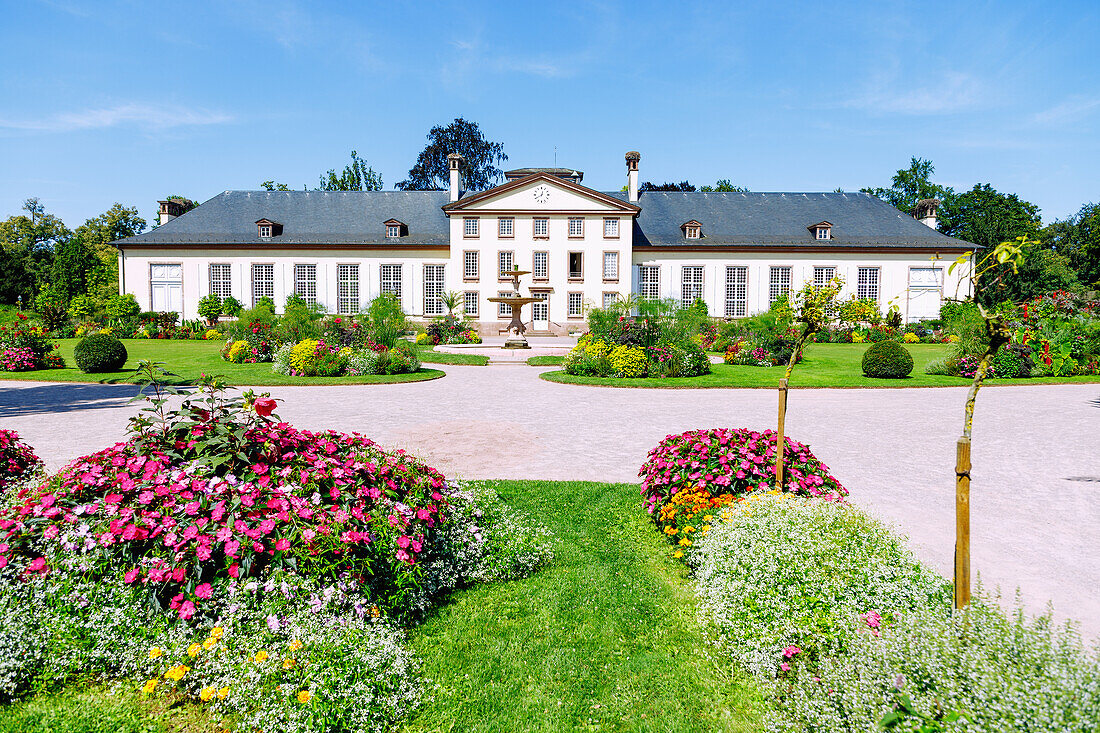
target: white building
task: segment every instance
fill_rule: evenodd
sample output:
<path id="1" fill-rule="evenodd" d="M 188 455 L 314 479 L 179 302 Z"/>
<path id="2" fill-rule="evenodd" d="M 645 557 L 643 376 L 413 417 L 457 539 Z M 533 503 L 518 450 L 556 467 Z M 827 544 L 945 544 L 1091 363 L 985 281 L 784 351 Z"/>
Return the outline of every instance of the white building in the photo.
<path id="1" fill-rule="evenodd" d="M 691 303 L 702 297 L 713 316 L 737 317 L 765 310 L 772 301 L 804 283 L 842 275 L 850 292 L 898 307 L 908 321 L 937 316 L 942 298 L 967 295 L 970 287 L 961 270 L 947 274 L 949 263 L 975 246 L 935 231 L 935 208 L 924 201 L 920 221 L 865 193 L 768 193 L 638 192 L 638 153 L 627 153 L 627 191 L 602 193 L 581 185 L 582 173 L 567 169 L 529 168 L 507 172 L 505 184 L 480 192 L 461 191 L 461 157 L 452 155 L 449 191 L 226 191 L 182 215 L 173 216 L 173 202 L 162 202 L 161 227 L 115 243 L 120 251 L 120 291 L 134 293 L 143 309 L 180 312 L 184 318 L 197 318 L 197 300 L 211 292 L 236 298 L 247 307 L 265 295 L 281 306 L 293 292 L 336 313 L 357 313 L 381 292 L 395 293 L 412 316 L 426 319 L 445 312 L 438 295 L 448 291 L 462 292 L 466 315 L 486 334 L 501 333 L 511 315 L 486 299 L 512 289 L 500 272 L 516 268 L 532 271 L 520 281 L 525 291 L 542 300 L 523 312 L 532 332 L 564 333 L 582 328 L 584 309 L 630 293 Z"/>

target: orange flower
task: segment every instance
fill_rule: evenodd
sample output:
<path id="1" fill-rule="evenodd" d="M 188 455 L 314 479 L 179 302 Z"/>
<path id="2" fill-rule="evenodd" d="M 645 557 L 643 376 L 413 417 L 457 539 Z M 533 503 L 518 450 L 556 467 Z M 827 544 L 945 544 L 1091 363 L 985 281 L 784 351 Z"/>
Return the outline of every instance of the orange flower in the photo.
<path id="1" fill-rule="evenodd" d="M 297 701 L 302 704 L 306 704 L 311 700 L 313 696 L 310 692 L 306 690 L 301 690 L 297 695 Z"/>

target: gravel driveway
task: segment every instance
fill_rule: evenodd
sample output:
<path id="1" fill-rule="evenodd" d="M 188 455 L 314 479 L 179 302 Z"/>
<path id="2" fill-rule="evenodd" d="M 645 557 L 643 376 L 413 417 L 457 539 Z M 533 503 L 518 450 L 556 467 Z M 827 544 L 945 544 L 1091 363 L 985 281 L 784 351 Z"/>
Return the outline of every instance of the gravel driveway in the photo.
<path id="1" fill-rule="evenodd" d="M 409 449 L 450 475 L 472 478 L 562 479 L 633 482 L 648 450 L 666 434 L 710 426 L 774 428 L 777 395 L 771 390 L 655 390 L 599 388 L 551 383 L 538 379 L 539 368 L 501 365 L 485 367 L 445 366 L 447 378 L 417 384 L 263 388 L 281 400 L 279 415 L 301 428 L 358 431 L 384 444 Z M 981 392 L 974 427 L 972 499 L 972 564 L 987 585 L 1000 585 L 1010 598 L 1019 586 L 1030 609 L 1038 611 L 1051 599 L 1059 616 L 1080 619 L 1086 636 L 1100 636 L 1100 386 L 1096 385 L 991 386 Z M 965 389 L 791 390 L 787 434 L 808 444 L 850 490 L 852 501 L 907 533 L 920 557 L 949 576 L 954 540 L 954 444 L 960 432 Z M 52 467 L 123 438 L 126 420 L 138 407 L 127 403 L 135 388 L 123 386 L 0 382 L 0 427 L 17 429 Z"/>

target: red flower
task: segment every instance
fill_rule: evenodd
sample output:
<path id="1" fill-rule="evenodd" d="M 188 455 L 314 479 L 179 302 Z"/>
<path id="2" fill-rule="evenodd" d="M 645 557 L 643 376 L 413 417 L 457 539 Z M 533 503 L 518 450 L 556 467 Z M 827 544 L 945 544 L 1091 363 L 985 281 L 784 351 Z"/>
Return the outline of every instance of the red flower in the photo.
<path id="1" fill-rule="evenodd" d="M 269 398 L 259 398 L 254 401 L 253 406 L 257 414 L 262 417 L 266 417 L 270 416 L 276 407 L 276 400 Z"/>

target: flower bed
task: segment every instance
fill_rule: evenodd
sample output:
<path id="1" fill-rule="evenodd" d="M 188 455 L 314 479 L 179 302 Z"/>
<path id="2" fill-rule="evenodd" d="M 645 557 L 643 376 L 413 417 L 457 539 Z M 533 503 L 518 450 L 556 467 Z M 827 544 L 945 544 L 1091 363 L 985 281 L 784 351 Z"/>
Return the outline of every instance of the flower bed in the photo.
<path id="1" fill-rule="evenodd" d="M 677 343 L 661 342 L 651 347 L 626 343 L 616 344 L 586 335 L 579 339 L 577 344 L 564 358 L 562 365 L 566 373 L 576 375 L 625 378 L 658 377 L 689 377 L 710 373 L 710 364 L 708 358 L 700 345 L 689 340 Z"/>
<path id="2" fill-rule="evenodd" d="M 449 314 L 432 321 L 427 327 L 425 333 L 417 335 L 417 344 L 482 344 L 481 336 L 465 322 L 453 315 Z"/>
<path id="3" fill-rule="evenodd" d="M 49 332 L 41 326 L 31 325 L 27 316 L 17 312 L 15 321 L 8 325 L 0 327 L 0 371 L 16 372 L 41 369 L 64 368 L 65 364 L 63 359 L 53 352 L 57 349 L 57 344 L 51 342 Z"/>
<path id="4" fill-rule="evenodd" d="M 0 501 L 7 491 L 20 485 L 35 476 L 43 468 L 43 463 L 30 446 L 20 439 L 19 434 L 12 430 L 0 429 Z"/>
<path id="5" fill-rule="evenodd" d="M 365 348 L 354 349 L 350 347 L 337 348 L 321 340 L 307 339 L 295 344 L 284 344 L 274 352 L 272 371 L 277 374 L 286 374 L 298 376 L 353 376 L 414 373 L 420 369 L 420 362 L 413 348 L 405 342 L 400 342 L 391 349 L 370 342 Z"/>

